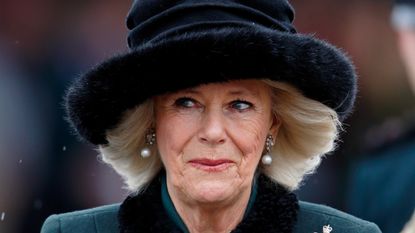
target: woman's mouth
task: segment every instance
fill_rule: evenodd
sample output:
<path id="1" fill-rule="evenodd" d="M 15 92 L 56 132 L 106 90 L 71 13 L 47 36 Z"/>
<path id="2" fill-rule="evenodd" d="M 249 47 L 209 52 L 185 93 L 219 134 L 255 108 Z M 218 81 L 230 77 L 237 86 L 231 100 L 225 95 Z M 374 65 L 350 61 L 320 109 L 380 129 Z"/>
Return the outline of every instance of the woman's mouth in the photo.
<path id="1" fill-rule="evenodd" d="M 233 163 L 233 161 L 224 159 L 217 160 L 205 159 L 195 159 L 188 162 L 192 165 L 192 166 L 198 169 L 209 172 L 220 172 L 225 170 L 230 167 Z"/>

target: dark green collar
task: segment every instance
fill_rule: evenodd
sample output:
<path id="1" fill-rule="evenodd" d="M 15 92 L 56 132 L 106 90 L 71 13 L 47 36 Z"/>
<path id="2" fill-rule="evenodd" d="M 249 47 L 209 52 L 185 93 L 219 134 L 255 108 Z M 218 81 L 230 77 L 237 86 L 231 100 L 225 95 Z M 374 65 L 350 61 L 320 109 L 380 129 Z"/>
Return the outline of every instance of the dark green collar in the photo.
<path id="1" fill-rule="evenodd" d="M 167 187 L 166 176 L 165 172 L 162 176 L 161 189 L 161 193 L 162 203 L 170 219 L 175 223 L 178 228 L 182 230 L 182 232 L 187 233 L 189 232 L 186 226 L 181 218 L 177 212 L 171 199 L 168 193 Z M 254 204 L 256 198 L 257 192 L 257 185 L 256 178 L 255 176 L 254 180 L 251 194 L 249 200 L 247 208 L 244 214 L 244 218 L 246 217 Z"/>
<path id="2" fill-rule="evenodd" d="M 232 233 L 248 233 L 257 232 L 290 233 L 294 231 L 294 227 L 296 223 L 298 207 L 298 202 L 295 194 L 289 192 L 281 186 L 262 174 L 258 174 L 256 181 L 256 188 L 252 189 L 257 191 L 256 197 L 250 197 L 250 203 L 256 202 L 248 205 L 249 213 L 246 212 L 244 219 L 232 231 Z M 118 215 L 120 233 L 134 233 L 138 232 L 155 233 L 183 233 L 183 231 L 172 221 L 167 212 L 161 197 L 162 189 L 163 171 L 152 180 L 147 187 L 144 192 L 132 194 L 131 196 L 127 197 L 120 207 Z M 168 194 L 166 186 L 163 190 Z M 170 199 L 170 201 L 173 210 L 174 208 Z"/>
<path id="3" fill-rule="evenodd" d="M 176 226 L 182 230 L 182 232 L 187 233 L 189 232 L 186 226 L 181 218 L 177 212 L 171 199 L 168 193 L 166 179 L 166 173 L 162 175 L 161 189 L 161 193 L 162 203 L 169 217 L 176 225 Z"/>

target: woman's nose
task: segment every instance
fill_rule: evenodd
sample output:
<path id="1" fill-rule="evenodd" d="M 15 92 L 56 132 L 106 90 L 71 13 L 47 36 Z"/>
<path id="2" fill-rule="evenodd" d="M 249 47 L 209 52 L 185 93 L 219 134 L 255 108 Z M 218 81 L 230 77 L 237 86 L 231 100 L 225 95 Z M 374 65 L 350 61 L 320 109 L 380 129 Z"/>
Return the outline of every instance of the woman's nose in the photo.
<path id="1" fill-rule="evenodd" d="M 222 111 L 218 111 L 210 110 L 205 112 L 202 118 L 203 120 L 202 119 L 199 135 L 199 140 L 204 143 L 206 143 L 212 145 L 221 144 L 225 143 L 226 140 L 225 121 Z"/>

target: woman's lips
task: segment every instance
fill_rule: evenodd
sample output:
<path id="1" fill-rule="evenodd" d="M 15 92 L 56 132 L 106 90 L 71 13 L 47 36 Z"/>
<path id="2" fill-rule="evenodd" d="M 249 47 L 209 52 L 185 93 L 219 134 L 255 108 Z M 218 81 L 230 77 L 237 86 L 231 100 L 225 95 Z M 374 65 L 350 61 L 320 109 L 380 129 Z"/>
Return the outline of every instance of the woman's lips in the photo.
<path id="1" fill-rule="evenodd" d="M 189 161 L 190 164 L 196 168 L 199 169 L 210 172 L 218 172 L 226 170 L 229 167 L 233 164 L 233 161 L 224 159 L 217 160 L 205 159 L 197 159 Z"/>

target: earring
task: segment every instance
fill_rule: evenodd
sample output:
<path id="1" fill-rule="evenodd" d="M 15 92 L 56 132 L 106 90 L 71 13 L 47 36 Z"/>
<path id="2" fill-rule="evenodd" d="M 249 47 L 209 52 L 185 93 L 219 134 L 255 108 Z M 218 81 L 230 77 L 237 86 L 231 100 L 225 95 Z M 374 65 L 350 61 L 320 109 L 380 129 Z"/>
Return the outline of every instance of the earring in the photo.
<path id="1" fill-rule="evenodd" d="M 147 133 L 145 137 L 147 146 L 142 149 L 140 154 L 142 158 L 147 158 L 151 156 L 151 151 L 150 147 L 154 144 L 155 144 L 156 139 L 156 135 L 154 131 L 154 129 L 150 129 L 148 133 Z"/>
<path id="2" fill-rule="evenodd" d="M 270 165 L 272 162 L 272 158 L 270 153 L 272 148 L 274 145 L 274 143 L 272 135 L 269 134 L 266 139 L 266 154 L 262 156 L 261 160 L 262 164 L 266 165 Z"/>

